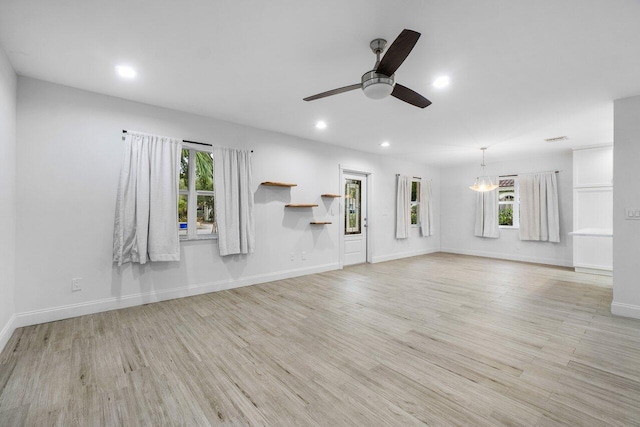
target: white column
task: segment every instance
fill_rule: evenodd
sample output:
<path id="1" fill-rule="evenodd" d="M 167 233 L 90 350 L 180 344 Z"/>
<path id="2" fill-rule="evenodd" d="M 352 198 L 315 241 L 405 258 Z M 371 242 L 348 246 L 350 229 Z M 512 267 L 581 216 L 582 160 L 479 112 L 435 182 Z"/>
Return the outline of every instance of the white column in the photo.
<path id="1" fill-rule="evenodd" d="M 617 315 L 640 318 L 640 220 L 626 219 L 625 209 L 631 208 L 640 210 L 640 96 L 615 100 L 614 105 L 614 186 L 613 231 L 614 235 L 613 258 L 614 275 L 612 313 Z"/>

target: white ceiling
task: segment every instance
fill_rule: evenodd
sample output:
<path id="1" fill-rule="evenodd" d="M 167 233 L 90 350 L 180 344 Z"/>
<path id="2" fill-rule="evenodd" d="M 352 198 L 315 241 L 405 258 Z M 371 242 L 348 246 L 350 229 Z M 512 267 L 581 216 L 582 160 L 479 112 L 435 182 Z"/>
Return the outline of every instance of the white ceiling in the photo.
<path id="1" fill-rule="evenodd" d="M 490 146 L 488 161 L 558 152 L 570 147 L 605 143 L 613 141 L 613 99 L 640 94 L 640 0 L 501 0 L 406 0 L 402 1 L 360 0 L 222 0 L 0 0 L 0 40 L 18 74 L 128 99 L 191 112 L 320 141 L 440 165 L 479 160 L 481 146 Z M 391 42 L 405 27 L 422 33 L 421 39 L 396 74 L 396 80 L 428 97 L 434 104 L 423 110 L 393 99 L 374 101 L 355 91 L 308 103 L 301 98 L 320 92 L 358 82 L 361 75 L 373 66 L 375 58 L 368 47 L 370 40 L 381 36 Z M 124 63 L 134 66 L 139 74 L 135 81 L 124 81 L 115 75 L 113 66 Z M 443 91 L 430 86 L 436 75 L 449 75 L 453 84 Z M 570 140 L 550 145 L 542 139 L 567 134 Z M 313 126 L 321 118 L 329 124 L 323 132 Z M 392 143 L 387 150 L 378 146 L 385 139 Z"/>

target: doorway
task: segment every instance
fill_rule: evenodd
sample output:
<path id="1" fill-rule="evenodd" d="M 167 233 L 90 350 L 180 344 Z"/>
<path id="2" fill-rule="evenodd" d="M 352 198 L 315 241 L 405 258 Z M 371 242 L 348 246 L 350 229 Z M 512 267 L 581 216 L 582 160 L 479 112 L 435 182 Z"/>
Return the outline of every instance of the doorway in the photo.
<path id="1" fill-rule="evenodd" d="M 367 174 L 351 172 L 343 172 L 342 177 L 342 186 L 344 205 L 342 234 L 343 238 L 342 260 L 344 265 L 362 264 L 368 261 L 368 207 Z"/>

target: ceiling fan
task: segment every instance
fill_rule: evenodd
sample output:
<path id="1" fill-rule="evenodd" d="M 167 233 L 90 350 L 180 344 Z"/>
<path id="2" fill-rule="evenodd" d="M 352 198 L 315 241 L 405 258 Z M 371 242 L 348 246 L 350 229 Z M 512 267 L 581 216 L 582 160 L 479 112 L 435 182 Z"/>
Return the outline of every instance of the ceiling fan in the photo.
<path id="1" fill-rule="evenodd" d="M 420 108 L 424 108 L 431 105 L 431 101 L 414 91 L 395 82 L 394 74 L 407 57 L 417 42 L 421 34 L 412 30 L 404 29 L 391 45 L 381 60 L 380 56 L 388 42 L 383 39 L 375 39 L 370 43 L 370 47 L 377 58 L 374 69 L 363 74 L 361 78 L 361 83 L 351 85 L 335 89 L 304 98 L 304 101 L 311 101 L 361 88 L 365 95 L 372 99 L 382 99 L 389 95 Z"/>

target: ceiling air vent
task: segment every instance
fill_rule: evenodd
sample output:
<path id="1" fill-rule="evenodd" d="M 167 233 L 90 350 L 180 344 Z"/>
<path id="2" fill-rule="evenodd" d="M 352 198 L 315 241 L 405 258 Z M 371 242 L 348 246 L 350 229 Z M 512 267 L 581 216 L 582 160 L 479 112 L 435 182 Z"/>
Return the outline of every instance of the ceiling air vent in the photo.
<path id="1" fill-rule="evenodd" d="M 568 139 L 568 137 L 566 136 L 561 136 L 557 137 L 544 139 L 544 141 L 549 142 L 558 142 L 563 141 Z"/>

